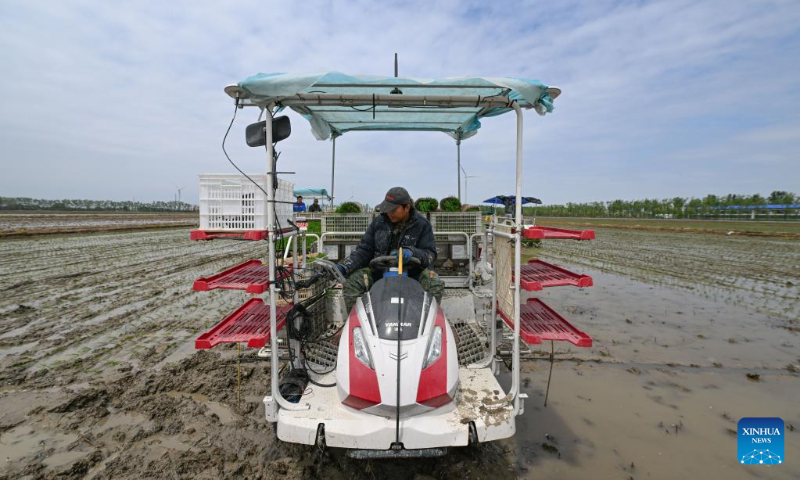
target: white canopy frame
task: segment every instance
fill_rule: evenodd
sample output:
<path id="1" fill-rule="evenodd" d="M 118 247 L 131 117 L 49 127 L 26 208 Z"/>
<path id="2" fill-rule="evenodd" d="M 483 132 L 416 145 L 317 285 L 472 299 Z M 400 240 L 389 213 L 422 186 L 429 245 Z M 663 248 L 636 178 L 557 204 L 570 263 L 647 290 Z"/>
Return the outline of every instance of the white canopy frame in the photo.
<path id="1" fill-rule="evenodd" d="M 523 226 L 522 209 L 523 163 L 523 116 L 520 104 L 506 95 L 486 97 L 477 95 L 457 96 L 376 94 L 372 95 L 358 94 L 331 94 L 315 93 L 276 98 L 267 105 L 266 125 L 267 145 L 267 176 L 275 175 L 273 167 L 274 147 L 272 140 L 272 119 L 277 108 L 289 106 L 297 107 L 318 106 L 382 106 L 402 108 L 428 108 L 437 107 L 443 109 L 480 106 L 485 110 L 493 108 L 511 108 L 516 114 L 516 195 L 514 227 L 511 234 L 493 231 L 493 235 L 506 236 L 514 240 L 514 270 L 519 273 L 521 264 L 521 243 Z M 274 228 L 275 213 L 274 206 L 274 189 L 267 188 L 268 202 L 267 223 L 270 227 L 268 238 L 269 242 L 269 275 L 271 370 L 271 396 L 276 400 L 271 404 L 289 410 L 307 410 L 311 407 L 306 403 L 291 403 L 280 394 L 278 382 L 278 352 L 275 277 L 275 248 L 276 232 Z M 514 416 L 521 414 L 520 399 L 525 397 L 520 391 L 520 275 L 514 275 L 513 293 L 514 301 L 514 329 L 512 357 L 512 383 L 510 393 Z M 225 92 L 235 100 L 239 108 L 259 105 L 248 100 L 248 94 L 236 84 L 225 88 Z M 489 356 L 486 361 L 470 366 L 474 368 L 487 368 L 491 363 L 497 343 L 495 321 L 491 325 L 491 335 Z M 331 196 L 334 196 L 333 185 L 335 166 L 335 136 L 332 157 L 332 181 Z M 547 92 L 555 99 L 560 93 L 560 89 L 548 87 Z M 460 175 L 460 140 L 457 136 L 458 168 L 457 175 Z M 492 305 L 496 310 L 497 300 L 496 288 L 493 288 Z M 369 128 L 369 124 L 365 124 L 363 130 L 390 130 L 386 128 Z M 267 412 L 267 418 L 277 418 L 277 412 Z M 491 317 L 496 319 L 496 311 Z M 393 121 L 389 123 L 403 125 Z M 356 85 L 362 88 L 366 85 Z"/>
<path id="2" fill-rule="evenodd" d="M 289 107 L 308 118 L 313 124 L 312 116 L 333 113 L 347 117 L 355 114 L 352 121 L 346 118 L 331 121 L 328 125 L 331 131 L 332 148 L 331 159 L 331 197 L 335 197 L 336 138 L 346 131 L 357 130 L 364 131 L 411 130 L 420 131 L 424 130 L 446 132 L 456 140 L 456 169 L 457 197 L 461 202 L 461 141 L 475 134 L 475 130 L 463 131 L 463 118 L 451 118 L 458 114 L 467 115 L 479 119 L 496 109 L 511 109 L 515 100 L 511 99 L 512 89 L 499 84 L 475 85 L 452 83 L 441 84 L 429 83 L 420 84 L 372 83 L 320 83 L 313 84 L 314 89 L 338 90 L 340 93 L 309 92 L 271 99 L 269 103 L 274 103 L 278 108 Z M 230 85 L 224 89 L 228 95 L 240 101 L 240 106 L 257 106 L 265 109 L 263 98 L 254 101 L 248 92 L 239 85 Z M 459 90 L 471 93 L 463 96 L 443 95 L 408 95 L 399 91 L 398 86 L 407 92 L 435 92 Z M 449 121 L 402 119 L 422 112 L 426 115 L 443 115 Z M 561 94 L 558 88 L 549 87 L 543 90 L 553 100 Z M 392 93 L 345 93 L 349 90 L 362 92 L 365 88 L 375 92 L 393 88 Z M 523 104 L 527 109 L 532 107 L 530 99 Z M 372 112 L 372 119 L 365 119 L 363 114 Z M 379 107 L 386 107 L 379 111 L 375 111 Z M 335 200 L 331 198 L 331 208 Z"/>

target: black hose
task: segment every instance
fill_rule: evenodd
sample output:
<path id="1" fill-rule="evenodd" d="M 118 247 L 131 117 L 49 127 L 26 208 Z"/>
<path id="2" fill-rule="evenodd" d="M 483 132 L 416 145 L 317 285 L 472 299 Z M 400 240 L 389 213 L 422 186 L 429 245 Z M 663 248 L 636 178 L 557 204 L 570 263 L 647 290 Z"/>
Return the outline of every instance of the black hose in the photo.
<path id="1" fill-rule="evenodd" d="M 290 338 L 300 341 L 302 343 L 306 341 L 313 331 L 313 324 L 311 320 L 311 314 L 303 304 L 295 304 L 287 314 L 286 319 L 287 327 L 289 331 Z M 299 315 L 300 319 L 301 319 L 300 326 L 298 327 L 295 321 Z"/>
<path id="2" fill-rule="evenodd" d="M 335 382 L 331 384 L 326 384 L 315 381 L 308 372 L 318 375 L 325 375 L 334 371 L 336 367 L 335 363 L 333 368 L 326 372 L 320 372 L 313 369 L 305 357 L 306 348 L 309 344 L 320 343 L 336 335 L 344 325 L 335 332 L 327 337 L 321 339 L 321 334 L 314 338 L 310 338 L 313 332 L 313 322 L 312 313 L 306 305 L 312 305 L 319 301 L 325 295 L 321 294 L 293 306 L 287 314 L 287 333 L 290 338 L 296 340 L 300 343 L 300 350 L 303 354 L 302 358 L 303 370 L 307 375 L 309 382 L 319 387 L 328 388 L 336 386 Z M 289 344 L 290 358 L 293 364 L 293 358 L 291 344 Z M 299 328 L 295 321 L 299 315 L 301 322 Z"/>

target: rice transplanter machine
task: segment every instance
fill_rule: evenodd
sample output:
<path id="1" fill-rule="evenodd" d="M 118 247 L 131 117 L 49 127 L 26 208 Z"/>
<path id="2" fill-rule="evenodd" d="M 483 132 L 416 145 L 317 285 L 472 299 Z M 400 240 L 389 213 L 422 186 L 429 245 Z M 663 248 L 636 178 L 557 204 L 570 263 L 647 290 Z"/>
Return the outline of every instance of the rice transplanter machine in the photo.
<path id="1" fill-rule="evenodd" d="M 546 341 L 567 341 L 579 347 L 591 346 L 591 338 L 529 292 L 557 286 L 589 287 L 593 279 L 542 261 L 521 262 L 523 238 L 588 240 L 594 238 L 594 231 L 575 231 L 524 224 L 522 213 L 523 163 L 523 111 L 534 110 L 542 116 L 551 111 L 560 90 L 533 80 L 494 77 L 427 79 L 346 75 L 334 72 L 314 75 L 258 74 L 225 89 L 236 109 L 255 108 L 261 121 L 247 127 L 247 143 L 266 150 L 266 175 L 211 182 L 206 193 L 201 189 L 201 228 L 192 232 L 192 240 L 236 239 L 268 242 L 266 262 L 255 259 L 194 282 L 194 290 L 239 289 L 256 295 L 195 341 L 199 350 L 230 342 L 256 349 L 270 360 L 270 387 L 263 400 L 266 420 L 277 425 L 277 436 L 282 441 L 347 449 L 351 456 L 362 458 L 438 456 L 449 447 L 473 445 L 514 436 L 516 416 L 523 414 L 525 395 L 520 384 L 520 348 Z M 326 252 L 325 245 L 346 237 L 357 240 L 372 217 L 360 215 L 362 222 L 337 230 L 331 226 L 347 220 L 333 214 L 321 221 L 332 227 L 318 238 L 296 227 L 289 209 L 291 185 L 278 178 L 276 143 L 291 134 L 289 118 L 276 115 L 288 107 L 308 120 L 317 140 L 332 139 L 334 166 L 336 138 L 355 131 L 441 131 L 455 139 L 460 163 L 460 143 L 478 132 L 481 119 L 512 112 L 516 115 L 516 200 L 513 218 L 482 218 L 480 213 L 430 213 L 437 240 L 460 245 L 447 251 L 468 266 L 467 274 L 447 270 L 448 265 L 437 264 L 447 285 L 441 304 L 405 274 L 420 265 L 414 259 L 402 261 L 402 255 L 374 258 L 369 267 L 383 274 L 347 313 L 340 296 L 343 279 L 331 261 L 308 254 L 310 238 L 318 252 Z M 276 256 L 276 245 L 292 241 L 291 264 Z M 500 375 L 502 356 L 510 359 L 510 375 Z M 498 378 L 511 376 L 505 389 Z"/>

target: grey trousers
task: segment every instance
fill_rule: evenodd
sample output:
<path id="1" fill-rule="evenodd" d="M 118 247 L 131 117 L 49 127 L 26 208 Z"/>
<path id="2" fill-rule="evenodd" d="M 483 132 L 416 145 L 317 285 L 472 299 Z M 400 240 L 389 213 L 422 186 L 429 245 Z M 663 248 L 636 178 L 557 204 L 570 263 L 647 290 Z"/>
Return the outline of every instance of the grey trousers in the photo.
<path id="1" fill-rule="evenodd" d="M 348 276 L 343 288 L 343 294 L 348 315 L 358 298 L 370 289 L 373 283 L 370 268 L 363 268 L 353 272 Z M 425 269 L 420 274 L 419 281 L 424 291 L 436 298 L 437 302 L 441 303 L 442 296 L 445 287 L 444 283 L 433 270 Z"/>

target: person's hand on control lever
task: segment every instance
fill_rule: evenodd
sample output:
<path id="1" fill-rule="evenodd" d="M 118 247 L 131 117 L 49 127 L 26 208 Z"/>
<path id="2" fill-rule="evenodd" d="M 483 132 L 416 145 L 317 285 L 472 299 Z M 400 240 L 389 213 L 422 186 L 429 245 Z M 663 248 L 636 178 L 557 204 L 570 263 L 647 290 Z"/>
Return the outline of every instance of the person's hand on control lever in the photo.
<path id="1" fill-rule="evenodd" d="M 412 257 L 412 253 L 410 249 L 406 248 L 402 248 L 402 254 L 404 261 L 409 259 Z M 397 250 L 394 250 L 390 252 L 390 255 L 395 256 L 399 255 Z"/>
<path id="2" fill-rule="evenodd" d="M 336 264 L 336 266 L 340 273 L 345 277 L 347 276 L 346 270 L 344 266 L 340 264 Z"/>

